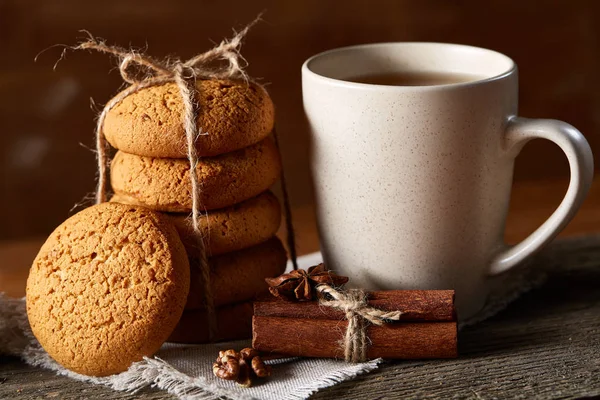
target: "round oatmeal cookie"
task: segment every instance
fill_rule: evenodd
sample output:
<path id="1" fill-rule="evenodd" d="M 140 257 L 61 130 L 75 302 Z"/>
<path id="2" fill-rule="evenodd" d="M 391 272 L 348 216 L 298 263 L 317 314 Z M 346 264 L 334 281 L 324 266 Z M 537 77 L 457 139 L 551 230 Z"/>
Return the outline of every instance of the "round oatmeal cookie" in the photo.
<path id="1" fill-rule="evenodd" d="M 196 139 L 196 150 L 200 156 L 214 156 L 244 148 L 262 140 L 272 131 L 274 124 L 274 106 L 266 90 L 258 84 L 231 80 L 198 80 L 196 99 L 200 110 L 197 122 L 202 134 Z M 106 138 L 112 146 L 125 152 L 142 156 L 161 158 L 187 158 L 187 143 L 182 121 L 183 103 L 179 89 L 175 83 L 168 83 L 158 86 L 148 87 L 128 96 L 110 110 L 107 114 L 104 122 L 103 131 Z"/>
<path id="2" fill-rule="evenodd" d="M 275 235 L 281 223 L 281 208 L 278 200 L 272 192 L 268 191 L 253 198 L 226 208 L 212 211 L 199 218 L 200 225 L 208 255 L 215 256 L 247 248 L 263 242 Z M 192 255 L 197 253 L 197 240 L 194 232 L 189 214 L 166 214 L 174 224 L 188 253 Z"/>
<path id="3" fill-rule="evenodd" d="M 201 188 L 200 202 L 205 210 L 224 208 L 256 196 L 265 191 L 278 180 L 281 170 L 281 163 L 279 153 L 273 139 L 267 138 L 259 143 L 240 150 L 214 157 L 201 158 L 196 168 Z M 190 168 L 187 160 L 142 157 L 120 151 L 115 156 L 111 164 L 111 182 L 113 190 L 120 202 L 145 206 L 158 211 L 175 212 L 190 212 L 192 207 Z"/>
<path id="4" fill-rule="evenodd" d="M 245 339 L 252 337 L 252 328 L 253 302 L 249 302 L 239 303 L 221 307 L 216 309 L 217 330 L 215 341 L 221 341 Z M 185 310 L 177 326 L 169 338 L 168 342 L 185 343 L 205 343 L 209 341 L 208 321 L 206 311 L 201 309 L 196 310 Z"/>
<path id="5" fill-rule="evenodd" d="M 281 242 L 276 236 L 265 242 L 246 249 L 209 258 L 209 262 L 211 270 L 211 281 L 214 303 L 217 307 L 230 304 L 248 301 L 265 292 L 268 288 L 264 278 L 278 276 L 286 270 L 287 254 Z M 191 279 L 190 290 L 186 306 L 186 310 L 203 308 L 202 287 L 199 274 L 198 260 L 194 257 L 190 256 Z"/>
<path id="6" fill-rule="evenodd" d="M 163 215 L 144 208 L 113 203 L 104 203 L 86 209 L 69 218 L 50 235 L 33 262 L 28 279 L 26 296 L 27 312 L 32 331 L 45 350 L 61 365 L 78 373 L 95 376 L 105 376 L 125 371 L 132 363 L 155 353 L 169 336 L 181 317 L 189 291 L 190 269 L 185 250 L 173 225 Z"/>

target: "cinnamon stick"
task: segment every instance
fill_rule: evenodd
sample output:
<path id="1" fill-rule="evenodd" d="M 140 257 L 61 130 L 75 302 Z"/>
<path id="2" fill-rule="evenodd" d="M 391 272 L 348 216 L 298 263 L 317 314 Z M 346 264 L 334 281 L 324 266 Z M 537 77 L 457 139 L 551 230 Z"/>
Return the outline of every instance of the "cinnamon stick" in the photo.
<path id="1" fill-rule="evenodd" d="M 374 291 L 368 293 L 368 305 L 383 311 L 403 311 L 399 321 L 452 321 L 456 320 L 454 304 L 454 290 L 391 290 L 389 291 Z M 266 296 L 254 302 L 254 316 L 263 316 L 314 319 L 341 320 L 345 318 L 344 312 L 328 307 L 320 306 L 317 301 L 301 302 L 291 302 L 271 296 Z"/>
<path id="2" fill-rule="evenodd" d="M 340 346 L 348 323 L 344 320 L 335 320 L 260 316 L 254 315 L 253 320 L 253 348 L 265 353 L 277 353 L 292 356 L 337 358 L 344 358 L 344 351 Z M 382 326 L 372 325 L 368 327 L 367 334 L 371 343 L 367 351 L 367 358 L 421 359 L 438 358 L 452 358 L 457 356 L 457 327 L 456 322 L 401 322 L 386 324 Z"/>

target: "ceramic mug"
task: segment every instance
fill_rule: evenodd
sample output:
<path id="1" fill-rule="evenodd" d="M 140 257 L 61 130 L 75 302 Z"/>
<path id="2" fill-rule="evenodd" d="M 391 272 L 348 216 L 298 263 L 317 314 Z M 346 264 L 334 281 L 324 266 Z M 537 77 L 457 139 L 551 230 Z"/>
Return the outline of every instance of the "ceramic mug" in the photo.
<path id="1" fill-rule="evenodd" d="M 557 120 L 521 118 L 517 116 L 518 94 L 517 66 L 510 58 L 494 51 L 462 45 L 435 43 L 381 43 L 340 48 L 316 55 L 306 61 L 302 68 L 303 101 L 311 132 L 311 164 L 322 253 L 327 266 L 340 274 L 350 276 L 354 286 L 370 289 L 455 289 L 457 310 L 462 320 L 481 310 L 488 293 L 490 277 L 514 268 L 553 239 L 573 217 L 590 188 L 593 175 L 593 156 L 584 135 L 571 125 Z M 503 237 L 510 196 L 515 158 L 526 143 L 535 138 L 547 139 L 557 144 L 566 154 L 571 169 L 571 180 L 565 197 L 554 213 L 531 235 L 515 246 L 504 245 Z M 350 82 L 345 80 L 357 76 L 390 73 L 449 73 L 476 75 L 478 79 L 467 82 L 425 86 L 391 86 Z"/>

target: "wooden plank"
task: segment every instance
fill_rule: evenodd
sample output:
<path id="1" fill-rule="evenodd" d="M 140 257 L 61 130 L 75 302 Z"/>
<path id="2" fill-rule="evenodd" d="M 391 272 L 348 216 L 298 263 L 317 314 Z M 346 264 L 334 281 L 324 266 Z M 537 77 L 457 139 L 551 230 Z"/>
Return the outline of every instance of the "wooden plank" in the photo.
<path id="1" fill-rule="evenodd" d="M 38 399 L 77 400 L 82 399 L 130 400 L 137 399 L 147 399 L 152 400 L 161 399 L 177 399 L 175 397 L 160 391 L 147 388 L 135 394 L 129 394 L 115 391 L 107 387 L 76 381 L 63 376 L 57 376 L 51 371 L 34 368 L 26 365 L 15 358 L 0 358 L 0 399 L 25 399 L 29 400 Z"/>
<path id="2" fill-rule="evenodd" d="M 575 238 L 559 242 L 537 259 L 539 264 L 555 267 L 553 275 L 544 286 L 525 295 L 495 317 L 460 332 L 460 357 L 454 360 L 399 362 L 388 362 L 379 370 L 317 393 L 313 399 L 342 398 L 346 399 L 403 398 L 561 398 L 572 399 L 600 396 L 600 294 L 597 288 L 600 275 L 600 255 L 600 236 L 585 238 Z M 38 399 L 43 398 L 75 399 L 82 398 L 131 399 L 137 398 L 172 399 L 169 395 L 148 390 L 136 395 L 115 392 L 107 388 L 83 383 L 57 376 L 52 372 L 29 367 L 13 358 L 0 359 L 0 385 L 0 398 Z"/>
<path id="3" fill-rule="evenodd" d="M 35 256 L 39 250 L 45 239 L 43 238 L 35 238 L 35 239 L 15 241 L 8 241 L 0 242 L 0 259 L 3 263 L 0 267 L 0 291 L 12 297 L 21 297 L 25 296 L 25 286 L 28 275 L 29 269 Z"/>
<path id="4" fill-rule="evenodd" d="M 545 221 L 557 207 L 564 195 L 568 186 L 568 179 L 555 179 L 543 181 L 526 181 L 516 182 L 513 187 L 505 234 L 506 243 L 516 243 L 522 240 Z M 594 233 L 600 231 L 600 174 L 595 179 L 588 196 L 576 216 L 559 236 L 564 238 L 570 236 Z M 315 208 L 313 204 L 293 206 L 293 211 L 297 242 L 298 254 L 305 254 L 319 250 L 319 240 L 316 228 Z M 279 233 L 282 238 L 285 233 L 285 228 L 282 224 Z"/>
<path id="5" fill-rule="evenodd" d="M 569 265 L 569 270 L 556 270 L 555 274 L 544 286 L 525 295 L 494 318 L 462 331 L 459 338 L 460 358 L 451 361 L 415 362 L 394 362 L 375 372 L 316 394 L 313 399 L 337 398 L 356 399 L 366 396 L 370 398 L 470 398 L 476 399 L 499 398 L 579 398 L 600 396 L 600 291 L 596 288 L 600 277 L 600 269 L 589 269 L 600 264 L 600 248 L 597 237 L 589 240 L 574 240 L 560 244 L 539 259 L 544 263 L 554 261 L 554 266 Z"/>
<path id="6" fill-rule="evenodd" d="M 562 198 L 568 184 L 568 180 L 562 179 L 541 182 L 520 182 L 516 184 L 513 190 L 512 200 L 506 228 L 506 242 L 513 243 L 520 241 L 541 224 L 554 210 Z M 0 259 L 4 261 L 0 267 L 0 291 L 7 292 L 16 297 L 23 296 L 28 269 L 44 239 L 38 238 L 25 241 L 6 241 L 0 242 Z M 600 174 L 595 180 L 589 195 L 580 211 L 560 236 L 563 237 L 593 233 L 598 231 L 600 226 Z M 317 231 L 314 205 L 294 206 L 293 208 L 298 254 L 302 255 L 319 250 L 319 240 Z M 279 232 L 280 238 L 285 238 L 285 232 L 283 224 Z"/>

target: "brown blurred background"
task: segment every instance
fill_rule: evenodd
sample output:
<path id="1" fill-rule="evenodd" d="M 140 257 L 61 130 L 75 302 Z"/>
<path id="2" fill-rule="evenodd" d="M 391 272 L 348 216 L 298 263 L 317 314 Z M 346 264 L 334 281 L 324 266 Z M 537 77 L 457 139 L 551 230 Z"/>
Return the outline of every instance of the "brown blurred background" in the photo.
<path id="1" fill-rule="evenodd" d="M 57 48 L 49 50 L 33 61 L 38 52 L 56 43 L 73 44 L 81 37 L 80 29 L 86 29 L 114 44 L 148 47 L 148 53 L 158 57 L 174 54 L 186 58 L 205 50 L 265 10 L 264 21 L 253 29 L 247 38 L 243 53 L 249 62 L 248 72 L 266 82 L 277 108 L 277 119 L 293 205 L 300 208 L 311 203 L 311 197 L 307 153 L 307 130 L 301 103 L 300 66 L 307 57 L 323 50 L 353 44 L 388 41 L 434 41 L 464 43 L 493 49 L 511 56 L 520 67 L 520 111 L 523 116 L 562 119 L 578 127 L 587 137 L 595 153 L 600 154 L 600 37 L 600 2 L 594 0 L 528 1 L 493 0 L 429 1 L 304 0 L 300 1 L 163 1 L 0 0 L 0 172 L 2 179 L 2 195 L 0 199 L 0 239 L 14 239 L 47 234 L 68 216 L 73 205 L 82 201 L 94 188 L 95 160 L 92 152 L 95 111 L 90 109 L 90 97 L 102 106 L 122 84 L 113 60 L 97 54 L 70 52 L 53 73 L 52 68 L 61 51 Z M 527 146 L 518 161 L 515 180 L 538 181 L 568 176 L 568 167 L 562 153 L 552 144 L 537 141 Z"/>

